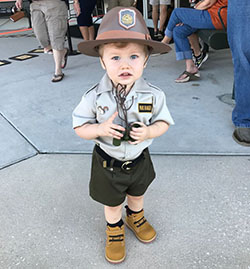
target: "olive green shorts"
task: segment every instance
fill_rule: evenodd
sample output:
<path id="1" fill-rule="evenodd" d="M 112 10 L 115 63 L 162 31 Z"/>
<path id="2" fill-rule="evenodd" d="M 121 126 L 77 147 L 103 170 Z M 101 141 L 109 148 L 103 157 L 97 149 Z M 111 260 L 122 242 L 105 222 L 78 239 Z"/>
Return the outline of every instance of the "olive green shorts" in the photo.
<path id="1" fill-rule="evenodd" d="M 133 196 L 139 196 L 143 195 L 155 177 L 155 173 L 148 149 L 145 149 L 142 153 L 142 158 L 129 170 L 125 170 L 120 167 L 104 167 L 105 159 L 99 155 L 96 151 L 96 146 L 95 146 L 92 157 L 92 163 L 90 185 L 89 183 L 90 196 L 95 200 L 105 205 L 110 206 L 117 206 L 123 203 L 125 199 L 127 194 Z"/>

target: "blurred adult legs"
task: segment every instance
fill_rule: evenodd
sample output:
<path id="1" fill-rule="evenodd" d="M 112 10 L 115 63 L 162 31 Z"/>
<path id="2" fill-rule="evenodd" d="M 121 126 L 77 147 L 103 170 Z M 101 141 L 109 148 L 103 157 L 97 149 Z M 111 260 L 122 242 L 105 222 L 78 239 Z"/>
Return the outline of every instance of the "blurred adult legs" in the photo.
<path id="1" fill-rule="evenodd" d="M 44 47 L 44 51 L 47 52 L 53 48 L 53 56 L 55 64 L 55 75 L 62 75 L 62 64 L 67 51 L 64 47 L 66 31 L 67 31 L 67 7 L 64 1 L 58 0 L 51 1 L 49 0 L 45 0 L 41 1 L 35 1 L 31 3 L 31 15 L 34 32 L 41 45 Z"/>
<path id="2" fill-rule="evenodd" d="M 158 31 L 158 21 L 159 15 L 158 13 L 159 5 L 153 5 L 152 8 L 152 16 L 154 28 L 154 32 L 157 33 Z"/>
<path id="3" fill-rule="evenodd" d="M 228 3 L 228 26 L 227 31 L 228 35 L 228 39 L 233 58 L 234 72 L 235 98 L 236 103 L 234 109 L 232 113 L 232 120 L 236 128 L 235 129 L 233 135 L 234 140 L 238 143 L 244 146 L 250 146 L 250 75 L 250 51 L 249 47 L 250 41 L 250 33 L 249 29 L 250 21 L 250 4 L 249 0 L 235 1 L 237 0 L 230 0 Z"/>
<path id="4" fill-rule="evenodd" d="M 163 32 L 164 30 L 165 23 L 167 18 L 167 5 L 160 5 L 160 20 L 159 31 Z"/>
<path id="5" fill-rule="evenodd" d="M 59 50 L 53 49 L 53 54 L 55 65 L 55 74 L 58 75 L 62 74 L 62 65 L 63 59 L 66 53 L 67 53 L 67 49 Z"/>
<path id="6" fill-rule="evenodd" d="M 80 31 L 84 40 L 94 40 L 95 36 L 95 30 L 93 25 L 91 26 L 82 26 L 78 27 L 80 28 Z"/>
<path id="7" fill-rule="evenodd" d="M 165 32 L 165 36 L 162 42 L 169 43 L 173 37 L 176 51 L 176 60 L 185 60 L 186 67 L 186 71 L 192 74 L 198 73 L 198 69 L 195 65 L 192 59 L 192 52 L 189 41 L 188 37 L 189 37 L 195 32 L 199 29 L 205 28 L 206 29 L 214 29 L 209 13 L 204 11 L 186 8 L 177 8 L 173 10 L 170 18 Z M 193 44 L 196 50 L 198 45 L 197 39 L 195 42 L 195 36 L 191 37 Z M 176 80 L 182 80 L 188 74 L 183 74 Z"/>
<path id="8" fill-rule="evenodd" d="M 109 0 L 107 1 L 108 3 L 108 11 L 117 6 L 121 6 L 128 7 L 133 5 L 134 1 L 135 0 Z"/>
<path id="9" fill-rule="evenodd" d="M 164 33 L 165 24 L 167 17 L 167 5 L 165 4 L 160 4 L 160 14 L 159 11 L 159 4 L 157 4 L 154 2 L 150 3 L 152 6 L 152 16 L 154 28 L 154 37 L 157 38 L 161 39 L 164 37 Z M 159 28 L 158 26 L 159 23 Z"/>
<path id="10" fill-rule="evenodd" d="M 199 56 L 201 53 L 201 51 L 199 43 L 199 38 L 197 34 L 194 33 L 188 37 L 191 47 L 193 50 L 195 56 Z"/>
<path id="11" fill-rule="evenodd" d="M 80 8 L 80 13 L 77 18 L 77 20 L 81 34 L 84 40 L 94 40 L 95 36 L 95 31 L 92 19 L 92 14 L 96 4 L 97 0 L 87 0 L 89 1 L 83 0 L 79 0 Z"/>

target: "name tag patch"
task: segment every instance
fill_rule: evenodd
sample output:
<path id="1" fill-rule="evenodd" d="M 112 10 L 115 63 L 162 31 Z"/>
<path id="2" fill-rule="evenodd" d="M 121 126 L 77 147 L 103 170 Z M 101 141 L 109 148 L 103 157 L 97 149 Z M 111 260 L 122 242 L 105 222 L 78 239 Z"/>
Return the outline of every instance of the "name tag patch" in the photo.
<path id="1" fill-rule="evenodd" d="M 141 113 L 151 113 L 153 108 L 153 104 L 151 103 L 139 103 L 138 106 L 138 111 Z"/>

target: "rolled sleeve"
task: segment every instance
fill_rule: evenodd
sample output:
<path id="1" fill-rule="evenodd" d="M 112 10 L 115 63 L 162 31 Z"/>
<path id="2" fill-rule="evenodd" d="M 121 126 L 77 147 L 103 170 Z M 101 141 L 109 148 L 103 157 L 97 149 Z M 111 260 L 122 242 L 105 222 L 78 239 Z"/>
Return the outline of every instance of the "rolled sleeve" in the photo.
<path id="1" fill-rule="evenodd" d="M 164 92 L 160 91 L 159 94 L 158 98 L 155 98 L 155 101 L 153 115 L 151 121 L 151 123 L 153 123 L 157 121 L 164 121 L 168 123 L 170 125 L 174 125 L 174 122 L 172 117 L 167 107 L 166 102 L 166 98 Z"/>
<path id="2" fill-rule="evenodd" d="M 83 96 L 81 101 L 78 105 L 74 110 L 72 114 L 73 122 L 73 128 L 75 128 L 83 125 L 86 123 L 96 123 L 96 114 L 92 106 L 93 102 L 92 98 L 90 96 L 84 95 L 86 96 Z"/>

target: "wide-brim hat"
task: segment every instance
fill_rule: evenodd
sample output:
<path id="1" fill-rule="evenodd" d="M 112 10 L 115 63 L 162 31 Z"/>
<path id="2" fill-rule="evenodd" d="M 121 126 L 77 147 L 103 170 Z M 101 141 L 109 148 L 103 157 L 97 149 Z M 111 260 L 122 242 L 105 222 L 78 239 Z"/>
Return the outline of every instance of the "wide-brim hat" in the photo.
<path id="1" fill-rule="evenodd" d="M 84 41 L 78 44 L 78 50 L 85 55 L 99 57 L 98 48 L 100 45 L 105 44 L 117 42 L 132 42 L 147 46 L 151 48 L 151 53 L 168 53 L 171 49 L 168 45 L 157 41 L 151 40 L 151 38 L 145 22 L 140 11 L 135 8 L 131 7 L 127 8 L 123 7 L 114 7 L 104 16 L 101 23 L 95 40 Z"/>

